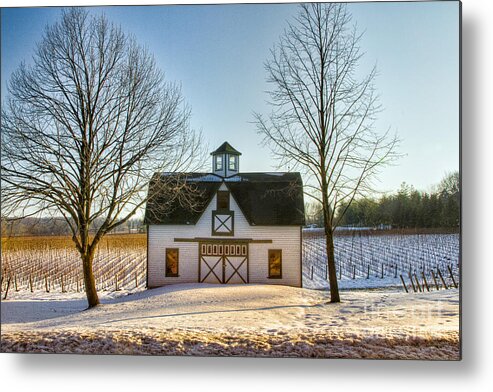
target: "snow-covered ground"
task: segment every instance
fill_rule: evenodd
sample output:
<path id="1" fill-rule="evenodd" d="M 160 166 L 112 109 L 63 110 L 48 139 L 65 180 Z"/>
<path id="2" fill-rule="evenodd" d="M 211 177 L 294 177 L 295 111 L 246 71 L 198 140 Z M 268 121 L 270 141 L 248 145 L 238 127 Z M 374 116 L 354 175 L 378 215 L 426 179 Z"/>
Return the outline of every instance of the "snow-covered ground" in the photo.
<path id="1" fill-rule="evenodd" d="M 85 311 L 86 301 L 82 293 L 60 294 L 41 293 L 33 298 L 18 291 L 1 304 L 2 336 L 2 351 L 145 354 L 168 355 L 218 355 L 377 358 L 459 359 L 459 299 L 457 289 L 408 294 L 394 290 L 341 291 L 342 303 L 329 304 L 328 292 L 282 286 L 184 284 L 131 293 L 121 292 L 103 293 L 101 306 Z"/>

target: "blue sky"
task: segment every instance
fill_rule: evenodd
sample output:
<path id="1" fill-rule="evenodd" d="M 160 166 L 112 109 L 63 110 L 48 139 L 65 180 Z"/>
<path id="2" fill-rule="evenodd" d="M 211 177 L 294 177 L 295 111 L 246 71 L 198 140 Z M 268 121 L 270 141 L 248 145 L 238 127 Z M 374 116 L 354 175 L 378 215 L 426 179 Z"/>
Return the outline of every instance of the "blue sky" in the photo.
<path id="1" fill-rule="evenodd" d="M 252 111 L 267 113 L 265 90 L 270 88 L 265 81 L 264 62 L 269 56 L 269 50 L 282 33 L 287 21 L 298 11 L 295 4 L 267 4 L 247 5 L 226 5 L 91 7 L 91 13 L 104 12 L 110 20 L 120 25 L 153 53 L 160 68 L 165 72 L 167 79 L 181 83 L 183 95 L 192 108 L 192 125 L 202 132 L 212 151 L 226 139 L 242 153 L 241 171 L 271 171 L 276 163 L 270 159 L 268 150 L 259 146 L 261 140 L 252 121 Z M 356 3 L 348 5 L 354 21 L 364 33 L 361 45 L 366 54 L 361 63 L 362 70 L 368 70 L 376 63 L 379 73 L 376 84 L 384 111 L 378 116 L 377 127 L 384 131 L 390 127 L 402 139 L 401 152 L 406 154 L 395 166 L 382 171 L 378 188 L 382 191 L 393 191 L 404 181 L 426 191 L 447 173 L 459 169 L 459 7 L 457 2 L 410 2 L 406 3 Z M 24 60 L 29 62 L 36 44 L 41 38 L 45 26 L 57 20 L 60 14 L 60 7 L 44 8 L 3 8 L 1 18 L 1 66 L 2 98 L 6 97 L 6 83 L 12 71 Z"/>

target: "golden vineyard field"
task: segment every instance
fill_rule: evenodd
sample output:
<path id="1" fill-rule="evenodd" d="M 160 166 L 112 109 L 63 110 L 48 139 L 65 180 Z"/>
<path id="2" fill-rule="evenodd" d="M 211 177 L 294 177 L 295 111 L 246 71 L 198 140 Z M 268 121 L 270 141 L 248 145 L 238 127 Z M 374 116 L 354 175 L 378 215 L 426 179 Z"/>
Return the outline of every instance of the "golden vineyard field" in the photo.
<path id="1" fill-rule="evenodd" d="M 2 237 L 2 254 L 1 287 L 2 292 L 28 290 L 32 292 L 41 290 L 46 291 L 66 292 L 83 291 L 82 267 L 80 257 L 70 237 L 66 236 L 41 236 L 37 237 Z M 98 246 L 93 264 L 94 273 L 98 290 L 116 290 L 141 288 L 145 287 L 146 271 L 146 234 L 118 234 L 105 236 Z"/>
<path id="2" fill-rule="evenodd" d="M 72 240 L 69 236 L 22 236 L 14 237 L 2 237 L 1 242 L 3 252 L 8 251 L 45 249 L 57 249 L 74 248 L 74 244 Z M 103 238 L 99 245 L 100 248 L 114 249 L 117 248 L 137 248 L 146 246 L 146 234 L 115 234 L 113 235 L 108 235 Z"/>

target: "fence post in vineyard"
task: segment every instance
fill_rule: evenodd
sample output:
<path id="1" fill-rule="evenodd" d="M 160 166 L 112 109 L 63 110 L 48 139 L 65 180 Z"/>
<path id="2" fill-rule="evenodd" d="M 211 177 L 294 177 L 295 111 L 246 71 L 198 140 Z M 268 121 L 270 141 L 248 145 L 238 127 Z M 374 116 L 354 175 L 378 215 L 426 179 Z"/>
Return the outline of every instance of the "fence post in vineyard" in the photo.
<path id="1" fill-rule="evenodd" d="M 383 279 L 384 271 L 383 267 L 383 263 L 381 263 L 381 279 Z"/>
<path id="2" fill-rule="evenodd" d="M 6 300 L 10 286 L 11 281 L 11 277 L 10 275 L 7 281 L 7 284 L 6 291 L 4 295 L 3 300 Z"/>
<path id="3" fill-rule="evenodd" d="M 15 291 L 17 292 L 19 291 L 17 281 L 17 274 L 15 274 L 14 277 L 14 283 Z"/>
<path id="4" fill-rule="evenodd" d="M 311 278 L 309 279 L 313 280 L 313 271 L 314 269 L 312 264 L 311 269 Z"/>
<path id="5" fill-rule="evenodd" d="M 135 272 L 135 288 L 139 287 L 138 286 L 138 275 L 136 270 Z"/>
<path id="6" fill-rule="evenodd" d="M 419 292 L 422 292 L 421 285 L 420 286 L 419 281 L 416 274 L 415 272 L 414 277 L 416 281 L 416 284 L 418 288 Z"/>
<path id="7" fill-rule="evenodd" d="M 49 287 L 47 276 L 46 273 L 44 277 L 45 279 L 45 288 L 47 293 L 49 293 L 50 292 Z"/>
<path id="8" fill-rule="evenodd" d="M 431 269 L 431 274 L 434 281 L 435 286 L 438 292 L 439 288 L 440 289 L 436 279 L 436 277 L 434 273 L 433 269 Z"/>
<path id="9" fill-rule="evenodd" d="M 458 286 L 453 275 L 450 265 L 447 266 L 447 267 L 451 278 L 455 288 L 459 287 Z"/>
<path id="10" fill-rule="evenodd" d="M 401 274 L 400 277 L 400 278 L 402 282 L 404 288 L 407 294 L 409 292 L 406 285 L 404 280 Z"/>
<path id="11" fill-rule="evenodd" d="M 411 273 L 409 273 L 409 277 L 413 288 L 414 293 L 415 292 L 417 291 L 413 280 L 412 277 Z"/>
<path id="12" fill-rule="evenodd" d="M 328 278 L 328 268 L 326 264 L 325 266 L 325 279 L 327 282 Z"/>
<path id="13" fill-rule="evenodd" d="M 33 287 L 32 278 L 32 274 L 29 274 L 29 280 L 30 292 L 33 293 Z"/>
<path id="14" fill-rule="evenodd" d="M 116 273 L 115 274 L 115 291 L 119 291 L 118 282 L 118 277 Z"/>
<path id="15" fill-rule="evenodd" d="M 353 263 L 353 272 L 352 276 L 353 274 L 352 279 L 354 280 L 355 279 L 355 275 L 356 269 L 355 265 Z"/>
<path id="16" fill-rule="evenodd" d="M 439 268 L 440 267 L 437 267 L 437 271 L 444 287 L 446 289 L 448 289 L 448 287 L 445 281 Z"/>
<path id="17" fill-rule="evenodd" d="M 64 280 L 64 276 L 62 273 L 61 278 L 61 289 L 62 293 L 63 293 L 67 292 L 65 291 Z"/>
<path id="18" fill-rule="evenodd" d="M 339 264 L 339 280 L 343 279 L 342 278 L 342 264 L 343 263 Z"/>
<path id="19" fill-rule="evenodd" d="M 367 267 L 367 275 L 366 279 L 369 279 L 370 273 L 370 264 L 368 264 Z"/>
<path id="20" fill-rule="evenodd" d="M 423 280 L 426 288 L 428 292 L 430 291 L 429 288 L 425 275 L 424 270 L 422 273 Z M 424 292 L 424 289 L 423 290 Z"/>

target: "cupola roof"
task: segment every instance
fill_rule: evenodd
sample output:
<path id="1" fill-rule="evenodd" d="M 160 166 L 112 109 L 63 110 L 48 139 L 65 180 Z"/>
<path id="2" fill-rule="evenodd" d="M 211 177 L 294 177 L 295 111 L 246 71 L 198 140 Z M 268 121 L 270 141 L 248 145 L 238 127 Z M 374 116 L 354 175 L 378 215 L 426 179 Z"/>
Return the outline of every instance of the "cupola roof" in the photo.
<path id="1" fill-rule="evenodd" d="M 220 147 L 211 153 L 211 155 L 216 155 L 220 154 L 227 153 L 231 155 L 242 155 L 241 153 L 234 148 L 226 141 L 220 146 Z"/>

